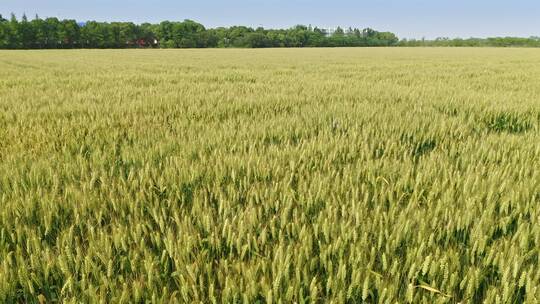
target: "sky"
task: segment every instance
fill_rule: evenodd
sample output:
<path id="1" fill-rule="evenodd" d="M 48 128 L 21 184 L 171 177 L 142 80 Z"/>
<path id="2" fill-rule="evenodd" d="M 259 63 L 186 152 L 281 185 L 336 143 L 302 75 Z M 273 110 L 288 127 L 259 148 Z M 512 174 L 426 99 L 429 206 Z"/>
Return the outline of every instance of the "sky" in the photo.
<path id="1" fill-rule="evenodd" d="M 25 12 L 30 19 L 37 14 L 41 17 L 57 17 L 61 19 L 108 21 L 159 22 L 164 20 L 179 21 L 186 19 L 191 19 L 210 27 L 241 25 L 270 28 L 286 28 L 299 24 L 318 26 L 324 28 L 344 27 L 373 28 L 380 31 L 390 31 L 395 33 L 401 38 L 414 38 L 459 37 L 518 36 L 523 37 L 540 36 L 540 1 L 536 0 L 375 0 L 368 1 L 338 0 L 195 0 L 188 1 L 176 0 L 0 0 L 0 13 L 7 17 L 12 11 L 19 17 Z"/>

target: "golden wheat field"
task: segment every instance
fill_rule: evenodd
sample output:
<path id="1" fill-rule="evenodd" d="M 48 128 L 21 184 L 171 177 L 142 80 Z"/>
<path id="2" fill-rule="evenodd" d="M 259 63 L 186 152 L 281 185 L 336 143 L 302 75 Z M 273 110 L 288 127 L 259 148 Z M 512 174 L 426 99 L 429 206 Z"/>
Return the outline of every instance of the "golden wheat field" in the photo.
<path id="1" fill-rule="evenodd" d="M 355 48 L 351 49 L 1 51 L 0 59 L 0 303 L 530 303 L 540 303 L 540 49 Z"/>

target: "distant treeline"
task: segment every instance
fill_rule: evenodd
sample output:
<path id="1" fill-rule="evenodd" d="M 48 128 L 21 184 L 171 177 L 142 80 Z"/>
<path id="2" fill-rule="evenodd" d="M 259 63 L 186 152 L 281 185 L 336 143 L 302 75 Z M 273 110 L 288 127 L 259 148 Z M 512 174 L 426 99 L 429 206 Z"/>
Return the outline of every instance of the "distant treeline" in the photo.
<path id="1" fill-rule="evenodd" d="M 299 25 L 289 29 L 265 29 L 261 27 L 255 29 L 245 26 L 221 27 L 207 30 L 202 24 L 189 20 L 178 22 L 164 21 L 158 24 L 143 23 L 137 24 L 130 22 L 113 22 L 109 23 L 92 21 L 80 23 L 74 20 L 60 20 L 56 18 L 50 18 L 42 19 L 37 16 L 31 21 L 24 15 L 19 21 L 13 13 L 8 21 L 0 15 L 0 49 L 89 48 L 121 48 L 144 47 L 179 48 L 241 47 L 250 48 L 275 47 L 329 47 L 352 46 L 390 46 L 397 45 L 399 39 L 391 32 L 379 32 L 369 28 L 363 29 L 346 29 L 338 28 L 332 31 L 309 26 Z"/>
<path id="2" fill-rule="evenodd" d="M 397 36 L 390 32 L 380 32 L 370 28 L 360 29 L 354 28 L 329 30 L 316 27 L 300 25 L 287 29 L 269 29 L 241 26 L 223 27 L 208 29 L 201 24 L 191 20 L 185 20 L 181 22 L 164 21 L 158 24 L 123 22 L 100 22 L 92 21 L 81 23 L 74 20 L 60 20 L 56 18 L 41 19 L 37 16 L 31 21 L 24 14 L 19 21 L 13 13 L 8 21 L 0 13 L 0 49 L 116 48 L 156 47 L 163 48 L 204 48 L 227 47 L 261 48 L 268 47 L 341 47 L 372 46 L 404 46 L 415 47 L 419 46 L 448 47 L 488 46 L 495 47 L 540 47 L 540 37 L 522 38 L 510 37 L 457 39 L 439 38 L 432 40 L 398 40 Z"/>
<path id="3" fill-rule="evenodd" d="M 409 40 L 403 39 L 397 44 L 400 46 L 405 46 L 414 47 L 418 46 L 439 47 L 540 47 L 540 37 L 521 38 L 517 37 L 496 37 L 492 38 L 471 38 L 465 39 L 457 38 L 453 39 L 445 38 L 438 38 L 434 40 Z"/>

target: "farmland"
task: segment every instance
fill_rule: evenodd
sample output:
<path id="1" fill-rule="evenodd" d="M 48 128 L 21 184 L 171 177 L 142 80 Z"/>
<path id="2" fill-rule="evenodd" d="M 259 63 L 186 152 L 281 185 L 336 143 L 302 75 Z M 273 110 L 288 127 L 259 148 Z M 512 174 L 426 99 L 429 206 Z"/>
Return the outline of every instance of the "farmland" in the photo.
<path id="1" fill-rule="evenodd" d="M 387 48 L 343 49 L 106 50 L 0 51 L 0 303 L 91 302 L 114 303 L 459 303 L 539 303 L 540 297 L 540 49 Z"/>

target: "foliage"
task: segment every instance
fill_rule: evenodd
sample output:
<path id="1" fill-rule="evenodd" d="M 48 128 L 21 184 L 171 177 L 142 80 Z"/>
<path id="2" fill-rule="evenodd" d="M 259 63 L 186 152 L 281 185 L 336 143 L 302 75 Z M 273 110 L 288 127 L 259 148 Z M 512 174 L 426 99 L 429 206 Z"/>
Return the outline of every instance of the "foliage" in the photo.
<path id="1" fill-rule="evenodd" d="M 384 49 L 164 50 L 0 51 L 0 270 L 0 303 L 487 303 L 540 303 L 540 103 L 540 52 L 527 49 Z M 93 36 L 80 32 L 97 43 L 109 32 Z"/>
<path id="2" fill-rule="evenodd" d="M 399 41 L 394 34 L 387 32 L 379 32 L 369 29 L 363 31 L 350 29 L 345 34 L 342 30 L 330 36 L 327 31 L 299 25 L 290 29 L 276 30 L 235 26 L 228 28 L 206 29 L 203 25 L 191 20 L 185 20 L 181 22 L 164 21 L 159 24 L 144 24 L 138 25 L 131 22 L 114 22 L 110 23 L 90 21 L 80 25 L 74 20 L 59 20 L 55 18 L 48 18 L 43 20 L 36 16 L 34 20 L 30 21 L 24 15 L 20 22 L 12 15 L 12 20 L 8 22 L 0 17 L 0 48 L 5 49 L 107 48 L 153 47 L 172 48 L 242 47 L 247 48 L 286 47 L 343 46 L 387 46 L 394 45 Z"/>
<path id="3" fill-rule="evenodd" d="M 434 40 L 424 40 L 426 39 L 418 40 L 414 39 L 410 40 L 404 39 L 399 42 L 399 46 L 407 46 L 411 47 L 416 46 L 443 47 L 540 47 L 540 37 L 534 37 L 525 38 L 515 37 L 501 37 L 479 38 L 471 38 L 465 39 L 459 38 L 451 39 L 442 37 Z"/>

